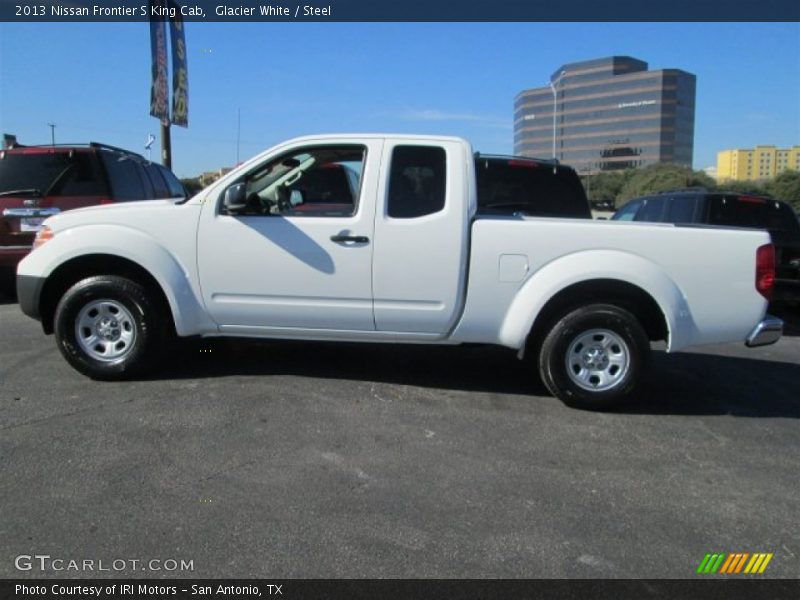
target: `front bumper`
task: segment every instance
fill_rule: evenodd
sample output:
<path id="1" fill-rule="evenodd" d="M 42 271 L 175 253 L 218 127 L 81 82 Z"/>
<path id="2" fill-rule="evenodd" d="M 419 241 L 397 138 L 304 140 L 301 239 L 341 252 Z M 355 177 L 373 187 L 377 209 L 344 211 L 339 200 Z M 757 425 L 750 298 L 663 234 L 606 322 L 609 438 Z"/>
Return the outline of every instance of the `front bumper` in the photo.
<path id="1" fill-rule="evenodd" d="M 747 337 L 745 342 L 748 347 L 754 347 L 772 344 L 779 340 L 783 332 L 783 321 L 771 315 L 765 315 L 761 322 L 757 324 Z"/>
<path id="2" fill-rule="evenodd" d="M 37 320 L 41 320 L 40 307 L 40 298 L 45 279 L 38 277 L 22 275 L 18 274 L 16 280 L 17 294 L 18 302 L 23 313 Z"/>

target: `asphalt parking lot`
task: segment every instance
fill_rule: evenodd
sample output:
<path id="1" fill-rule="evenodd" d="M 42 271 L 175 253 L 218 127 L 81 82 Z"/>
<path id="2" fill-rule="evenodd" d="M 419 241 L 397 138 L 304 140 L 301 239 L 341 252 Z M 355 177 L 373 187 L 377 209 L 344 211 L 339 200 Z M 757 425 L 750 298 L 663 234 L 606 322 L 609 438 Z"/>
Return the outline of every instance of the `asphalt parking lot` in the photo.
<path id="1" fill-rule="evenodd" d="M 764 577 L 800 576 L 800 329 L 794 316 L 787 336 L 774 346 L 750 350 L 741 345 L 723 345 L 671 356 L 658 351 L 639 403 L 614 413 L 598 414 L 567 409 L 505 351 L 490 349 L 212 341 L 188 344 L 157 376 L 128 383 L 94 383 L 71 369 L 37 323 L 23 316 L 13 302 L 0 304 L 0 577 L 113 576 L 162 577 L 587 577 L 690 578 L 707 552 L 774 552 Z M 96 572 L 14 567 L 19 555 L 49 555 L 53 560 L 126 560 L 124 569 Z M 141 570 L 144 560 L 192 561 L 193 571 Z"/>

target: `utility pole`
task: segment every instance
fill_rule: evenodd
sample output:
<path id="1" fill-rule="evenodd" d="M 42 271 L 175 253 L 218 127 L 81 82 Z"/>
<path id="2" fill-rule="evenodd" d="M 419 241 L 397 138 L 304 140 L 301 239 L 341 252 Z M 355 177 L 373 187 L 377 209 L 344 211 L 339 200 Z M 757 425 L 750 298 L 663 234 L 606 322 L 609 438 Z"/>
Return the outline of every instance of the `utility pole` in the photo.
<path id="1" fill-rule="evenodd" d="M 556 135 L 557 113 L 557 87 L 564 75 L 566 75 L 567 71 L 563 70 L 554 81 L 549 82 L 553 97 L 553 122 L 552 145 L 552 156 L 554 164 L 554 174 L 556 171 Z"/>
<path id="2" fill-rule="evenodd" d="M 240 156 L 240 135 L 241 113 L 240 107 L 237 111 L 237 140 L 236 157 L 236 161 L 235 166 L 239 166 Z"/>
<path id="3" fill-rule="evenodd" d="M 585 173 L 585 177 L 586 183 L 585 187 L 587 199 L 590 199 L 591 193 L 591 176 L 592 178 L 591 170 L 591 166 L 587 166 L 584 171 Z"/>
<path id="4" fill-rule="evenodd" d="M 47 123 L 47 124 L 51 129 L 51 145 L 55 147 L 55 137 L 54 132 L 56 125 L 55 123 Z"/>
<path id="5" fill-rule="evenodd" d="M 161 133 L 162 155 L 162 163 L 166 168 L 171 170 L 171 140 L 170 121 L 164 118 L 161 122 Z"/>

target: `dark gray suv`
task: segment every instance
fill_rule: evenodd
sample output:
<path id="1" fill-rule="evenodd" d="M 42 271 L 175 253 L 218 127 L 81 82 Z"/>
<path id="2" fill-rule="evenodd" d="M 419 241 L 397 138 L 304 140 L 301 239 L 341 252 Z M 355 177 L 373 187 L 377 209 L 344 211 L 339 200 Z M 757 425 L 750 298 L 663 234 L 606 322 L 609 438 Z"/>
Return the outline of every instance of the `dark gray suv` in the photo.
<path id="1" fill-rule="evenodd" d="M 745 195 L 731 192 L 713 192 L 703 189 L 692 188 L 664 192 L 631 200 L 619 209 L 611 219 L 616 220 L 663 222 L 681 225 L 692 224 L 763 229 L 771 234 L 776 254 L 776 277 L 773 300 L 778 301 L 800 302 L 800 223 L 792 207 L 785 202 L 764 196 Z"/>

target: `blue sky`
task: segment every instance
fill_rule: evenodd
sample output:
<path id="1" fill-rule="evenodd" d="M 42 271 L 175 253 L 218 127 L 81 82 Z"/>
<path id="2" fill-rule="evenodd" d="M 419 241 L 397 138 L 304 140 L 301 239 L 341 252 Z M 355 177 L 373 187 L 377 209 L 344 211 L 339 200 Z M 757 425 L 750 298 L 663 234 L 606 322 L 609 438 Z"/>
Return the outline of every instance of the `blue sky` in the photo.
<path id="1" fill-rule="evenodd" d="M 565 23 L 475 23 L 441 24 L 411 23 L 188 23 L 186 27 L 189 64 L 189 129 L 173 127 L 173 170 L 182 177 L 236 163 L 237 111 L 241 110 L 240 158 L 244 160 L 275 143 L 296 135 L 340 131 L 436 133 L 464 136 L 483 152 L 510 153 L 513 148 L 513 98 L 522 89 L 541 86 L 562 63 L 613 55 L 629 55 L 647 61 L 652 69 L 680 68 L 698 75 L 694 167 L 714 166 L 717 150 L 761 144 L 800 145 L 800 23 Z M 142 152 L 148 133 L 158 134 L 158 122 L 148 115 L 150 74 L 149 33 L 147 23 L 0 24 L 0 131 L 16 134 L 22 143 L 50 143 L 49 121 L 56 123 L 56 142 L 100 141 Z"/>

